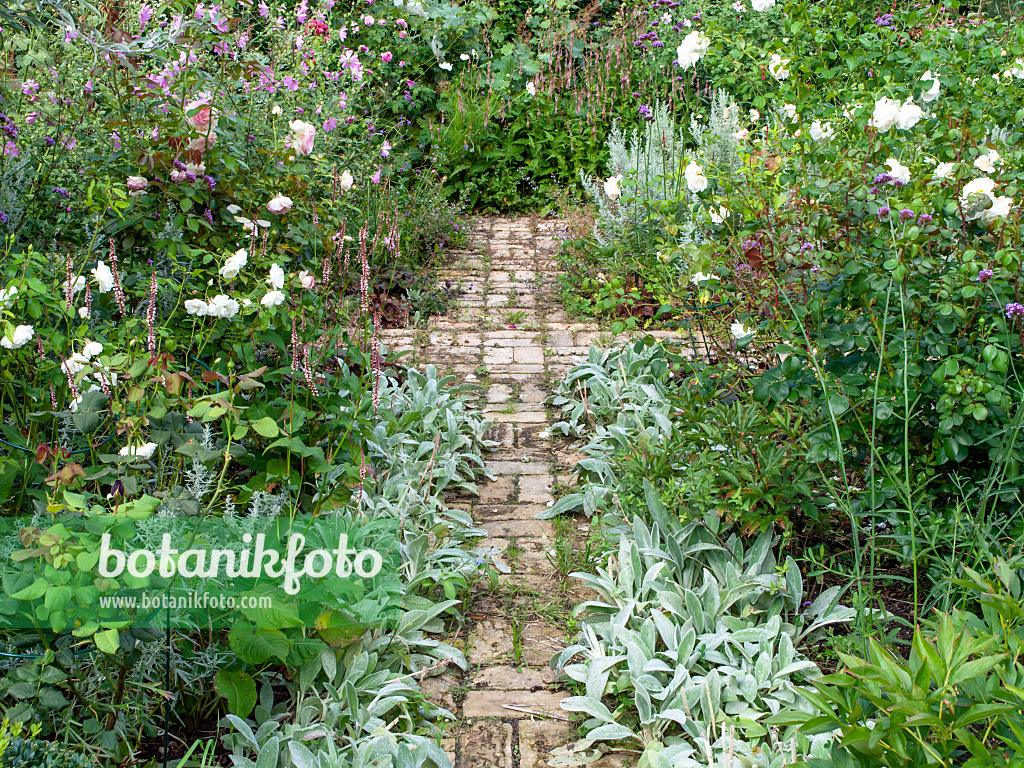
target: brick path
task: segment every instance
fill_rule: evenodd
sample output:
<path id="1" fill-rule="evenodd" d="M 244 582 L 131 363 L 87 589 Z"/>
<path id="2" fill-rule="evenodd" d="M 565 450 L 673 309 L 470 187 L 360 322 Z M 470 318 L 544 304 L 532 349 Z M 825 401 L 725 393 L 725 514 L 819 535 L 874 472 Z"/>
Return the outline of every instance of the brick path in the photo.
<path id="1" fill-rule="evenodd" d="M 500 549 L 499 559 L 510 571 L 494 589 L 478 589 L 466 604 L 467 625 L 458 638 L 448 639 L 463 646 L 471 668 L 463 675 L 446 674 L 425 680 L 422 688 L 434 700 L 457 715 L 457 722 L 448 727 L 445 746 L 457 768 L 536 768 L 547 765 L 547 752 L 569 740 L 569 722 L 557 703 L 569 694 L 554 682 L 548 662 L 553 653 L 565 647 L 568 612 L 582 599 L 571 582 L 562 578 L 549 559 L 555 548 L 556 523 L 533 518 L 553 500 L 554 485 L 568 482 L 576 457 L 545 436 L 549 418 L 543 400 L 593 343 L 612 343 L 594 324 L 570 322 L 558 302 L 557 268 L 558 222 L 485 218 L 478 222 L 467 251 L 454 254 L 443 276 L 463 288 L 459 306 L 414 339 L 408 331 L 385 332 L 394 348 L 413 350 L 417 364 L 434 363 L 440 370 L 481 385 L 481 407 L 495 424 L 488 437 L 500 445 L 485 458 L 496 479 L 480 485 L 481 496 L 452 499 L 452 505 L 470 510 L 477 525 L 489 534 L 480 544 Z M 562 536 L 586 537 L 586 519 L 567 519 Z M 592 768 L 611 768 L 622 763 L 610 756 L 591 764 Z"/>

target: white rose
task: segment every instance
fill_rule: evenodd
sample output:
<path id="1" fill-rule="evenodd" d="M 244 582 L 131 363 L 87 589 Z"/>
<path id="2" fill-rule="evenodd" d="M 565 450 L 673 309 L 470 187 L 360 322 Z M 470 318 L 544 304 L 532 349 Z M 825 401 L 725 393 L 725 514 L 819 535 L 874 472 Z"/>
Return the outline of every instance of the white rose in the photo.
<path id="1" fill-rule="evenodd" d="M 312 290 L 315 286 L 315 277 L 307 271 L 305 270 L 299 272 L 298 278 L 302 287 L 306 290 Z"/>
<path id="2" fill-rule="evenodd" d="M 695 66 L 697 62 L 707 54 L 711 42 L 709 38 L 699 31 L 695 31 L 688 34 L 679 45 L 677 49 L 677 60 L 681 68 L 685 70 Z"/>
<path id="3" fill-rule="evenodd" d="M 730 214 L 730 212 L 727 208 L 720 206 L 717 211 L 713 208 L 709 209 L 710 218 L 714 224 L 719 225 L 723 224 Z"/>
<path id="4" fill-rule="evenodd" d="M 271 110 L 272 115 L 276 116 L 280 116 L 283 112 L 282 108 L 278 105 L 274 105 Z"/>
<path id="5" fill-rule="evenodd" d="M 18 288 L 15 286 L 10 286 L 10 287 L 0 290 L 0 310 L 5 310 L 10 308 L 18 292 Z"/>
<path id="6" fill-rule="evenodd" d="M 452 69 L 452 64 L 447 62 L 441 62 L 439 65 L 440 68 L 445 71 L 451 71 Z"/>
<path id="7" fill-rule="evenodd" d="M 1008 218 L 1010 214 L 1013 202 L 1012 198 L 1008 196 L 996 196 L 992 198 L 993 202 L 992 206 L 986 210 L 981 211 L 979 218 L 982 224 L 988 224 L 1001 219 Z"/>
<path id="8" fill-rule="evenodd" d="M 275 307 L 283 303 L 286 299 L 286 295 L 280 290 L 274 290 L 267 293 L 260 302 L 262 306 L 271 307 Z"/>
<path id="9" fill-rule="evenodd" d="M 231 204 L 226 207 L 226 209 L 230 215 L 236 215 L 242 211 L 241 207 L 235 204 Z"/>
<path id="10" fill-rule="evenodd" d="M 87 341 L 82 348 L 82 356 L 89 360 L 98 355 L 102 354 L 103 350 L 103 345 L 98 342 L 91 342 Z"/>
<path id="11" fill-rule="evenodd" d="M 62 372 L 67 376 L 72 377 L 76 375 L 84 369 L 85 365 L 89 363 L 89 359 L 80 354 L 76 353 L 71 356 L 62 362 L 61 367 Z"/>
<path id="12" fill-rule="evenodd" d="M 760 12 L 764 12 L 772 8 L 775 4 L 776 0 L 752 0 L 751 5 L 754 10 Z"/>
<path id="13" fill-rule="evenodd" d="M 887 97 L 883 97 L 876 101 L 873 114 L 868 124 L 871 127 L 876 129 L 881 132 L 887 132 L 895 126 L 900 113 L 900 104 L 894 100 Z"/>
<path id="14" fill-rule="evenodd" d="M 790 103 L 784 103 L 782 108 L 790 122 L 795 122 L 798 117 L 798 113 L 797 109 L 795 105 Z"/>
<path id="15" fill-rule="evenodd" d="M 349 170 L 346 169 L 340 176 L 339 184 L 342 192 L 347 192 L 351 190 L 354 184 L 354 178 Z"/>
<path id="16" fill-rule="evenodd" d="M 760 118 L 760 112 L 756 109 L 751 108 L 749 111 L 748 115 L 751 122 L 757 122 Z"/>
<path id="17" fill-rule="evenodd" d="M 704 191 L 708 186 L 709 182 L 702 169 L 699 165 L 692 161 L 687 166 L 684 172 L 684 176 L 687 187 L 690 192 L 697 193 Z"/>
<path id="18" fill-rule="evenodd" d="M 818 142 L 830 140 L 834 135 L 834 130 L 831 123 L 823 123 L 819 120 L 815 120 L 811 125 L 809 132 L 812 138 Z"/>
<path id="19" fill-rule="evenodd" d="M 768 70 L 777 80 L 781 81 L 787 79 L 791 71 L 787 68 L 790 62 L 789 58 L 783 58 L 777 53 L 772 55 L 768 65 Z"/>
<path id="20" fill-rule="evenodd" d="M 531 96 L 535 96 L 537 91 L 536 85 L 533 81 L 529 81 L 526 85 L 526 90 Z"/>
<path id="21" fill-rule="evenodd" d="M 119 451 L 119 455 L 126 457 L 133 457 L 143 459 L 150 459 L 158 446 L 155 442 L 147 442 L 139 446 L 129 445 L 124 447 Z"/>
<path id="22" fill-rule="evenodd" d="M 276 263 L 271 265 L 268 278 L 266 282 L 275 290 L 281 290 L 284 285 L 285 276 L 283 269 Z"/>
<path id="23" fill-rule="evenodd" d="M 896 126 L 903 130 L 908 130 L 918 123 L 923 115 L 923 109 L 908 99 L 905 103 L 900 106 L 897 116 L 896 122 Z"/>
<path id="24" fill-rule="evenodd" d="M 219 270 L 219 274 L 227 279 L 234 279 L 247 264 L 247 251 L 241 248 L 229 257 Z"/>
<path id="25" fill-rule="evenodd" d="M 91 271 L 97 283 L 99 293 L 106 293 L 112 290 L 114 284 L 114 280 L 112 272 L 109 267 L 106 266 L 102 260 L 99 260 L 95 268 Z"/>
<path id="26" fill-rule="evenodd" d="M 6 335 L 0 339 L 0 345 L 7 349 L 13 350 L 21 348 L 31 340 L 34 336 L 34 328 L 30 325 L 17 325 L 9 336 Z"/>
<path id="27" fill-rule="evenodd" d="M 749 328 L 741 322 L 737 321 L 730 325 L 730 332 L 734 339 L 741 340 L 754 335 L 756 329 Z"/>
<path id="28" fill-rule="evenodd" d="M 619 185 L 622 179 L 622 175 L 616 175 L 606 179 L 603 186 L 604 188 L 604 192 L 611 201 L 615 201 L 620 197 L 621 193 Z"/>
<path id="29" fill-rule="evenodd" d="M 939 179 L 951 179 L 955 168 L 955 164 L 951 162 L 944 162 L 936 165 L 934 172 L 934 178 Z"/>
<path id="30" fill-rule="evenodd" d="M 190 299 L 185 301 L 184 305 L 188 314 L 198 316 L 205 316 L 209 315 L 209 306 L 206 301 L 198 299 Z"/>
<path id="31" fill-rule="evenodd" d="M 995 166 L 1003 160 L 995 150 L 988 150 L 987 154 L 980 155 L 974 160 L 973 164 L 976 168 L 984 173 L 992 173 L 996 170 Z"/>
<path id="32" fill-rule="evenodd" d="M 225 295 L 221 294 L 214 297 L 209 304 L 208 309 L 209 315 L 220 318 L 230 318 L 235 316 L 238 312 L 240 307 L 239 302 Z"/>
<path id="33" fill-rule="evenodd" d="M 941 85 L 939 78 L 929 70 L 924 73 L 921 80 L 932 82 L 931 86 L 926 90 L 922 92 L 921 98 L 924 103 L 929 103 L 939 97 Z"/>
<path id="34" fill-rule="evenodd" d="M 700 286 L 703 283 L 713 281 L 718 281 L 719 279 L 717 276 L 701 272 L 697 272 L 691 278 L 691 284 Z"/>
<path id="35" fill-rule="evenodd" d="M 267 203 L 267 209 L 272 213 L 280 215 L 286 213 L 291 210 L 293 203 L 292 199 L 279 193 Z"/>
<path id="36" fill-rule="evenodd" d="M 909 183 L 911 179 L 909 168 L 903 165 L 894 158 L 888 158 L 885 164 L 889 167 L 888 174 L 895 180 L 899 181 L 904 185 Z"/>
<path id="37" fill-rule="evenodd" d="M 965 204 L 971 196 L 975 194 L 982 194 L 991 197 L 994 189 L 995 183 L 991 178 L 985 177 L 981 177 L 973 180 L 963 187 L 961 199 Z"/>

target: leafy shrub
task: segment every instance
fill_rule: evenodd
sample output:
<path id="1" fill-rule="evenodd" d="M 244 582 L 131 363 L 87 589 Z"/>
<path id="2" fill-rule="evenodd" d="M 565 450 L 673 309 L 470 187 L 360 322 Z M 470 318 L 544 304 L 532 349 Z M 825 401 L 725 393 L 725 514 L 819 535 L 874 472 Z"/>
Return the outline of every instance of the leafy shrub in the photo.
<path id="1" fill-rule="evenodd" d="M 71 752 L 59 744 L 38 739 L 18 736 L 11 740 L 0 756 L 0 765 L 4 768 L 91 768 L 95 763 L 82 754 Z"/>

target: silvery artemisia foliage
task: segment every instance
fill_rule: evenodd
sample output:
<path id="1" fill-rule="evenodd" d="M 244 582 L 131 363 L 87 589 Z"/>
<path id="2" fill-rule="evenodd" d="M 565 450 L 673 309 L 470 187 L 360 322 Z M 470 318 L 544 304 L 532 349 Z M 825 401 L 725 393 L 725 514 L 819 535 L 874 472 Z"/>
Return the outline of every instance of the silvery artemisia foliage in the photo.
<path id="1" fill-rule="evenodd" d="M 681 165 L 687 148 L 681 129 L 677 129 L 667 104 L 658 101 L 642 131 L 635 131 L 627 136 L 618 125 L 613 128 L 607 140 L 610 158 L 608 166 L 609 176 L 623 176 L 622 196 L 613 203 L 604 192 L 603 180 L 590 178 L 580 171 L 581 182 L 588 196 L 598 207 L 598 215 L 595 222 L 594 235 L 602 247 L 614 244 L 635 236 L 651 205 L 686 194 L 681 178 Z"/>
<path id="2" fill-rule="evenodd" d="M 690 156 L 708 173 L 729 173 L 740 166 L 737 134 L 743 127 L 739 108 L 725 90 L 719 89 L 714 95 L 707 124 L 691 117 L 690 132 L 696 146 L 689 148 L 681 129 L 677 128 L 667 103 L 657 102 L 642 130 L 626 135 L 618 125 L 612 129 L 607 142 L 609 151 L 608 177 L 622 175 L 622 196 L 615 202 L 604 193 L 603 180 L 588 177 L 581 172 L 580 178 L 586 194 L 599 207 L 594 227 L 594 236 L 601 247 L 621 245 L 642 251 L 652 239 L 648 218 L 663 201 L 675 201 L 685 203 L 674 212 L 680 231 L 676 237 L 679 244 L 698 243 L 704 239 L 701 230 L 692 219 L 692 204 L 696 198 L 687 189 L 681 173 Z"/>
<path id="3" fill-rule="evenodd" d="M 738 168 L 741 162 L 737 150 L 739 145 L 736 135 L 743 127 L 744 122 L 741 118 L 741 111 L 728 93 L 722 89 L 718 89 L 713 98 L 708 123 L 703 123 L 695 117 L 691 117 L 690 131 L 696 144 L 695 156 L 696 162 L 704 168 L 706 174 L 713 168 L 720 173 L 728 173 Z"/>

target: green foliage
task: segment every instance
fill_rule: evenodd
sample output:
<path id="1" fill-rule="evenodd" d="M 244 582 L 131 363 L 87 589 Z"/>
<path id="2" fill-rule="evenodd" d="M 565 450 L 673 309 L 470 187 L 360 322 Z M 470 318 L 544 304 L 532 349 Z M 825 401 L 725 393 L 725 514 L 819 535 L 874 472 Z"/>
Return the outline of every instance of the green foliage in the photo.
<path id="1" fill-rule="evenodd" d="M 15 736 L 0 754 L 0 765 L 4 768 L 89 768 L 96 764 L 82 754 L 71 752 L 59 744 L 38 739 Z"/>

